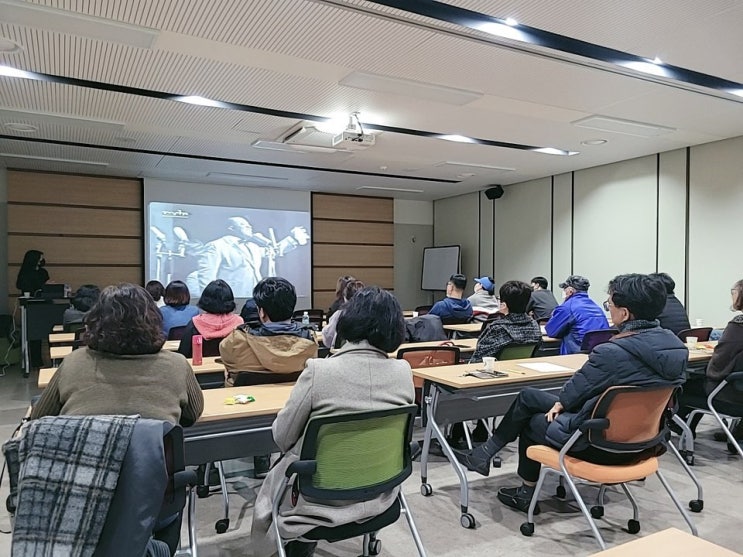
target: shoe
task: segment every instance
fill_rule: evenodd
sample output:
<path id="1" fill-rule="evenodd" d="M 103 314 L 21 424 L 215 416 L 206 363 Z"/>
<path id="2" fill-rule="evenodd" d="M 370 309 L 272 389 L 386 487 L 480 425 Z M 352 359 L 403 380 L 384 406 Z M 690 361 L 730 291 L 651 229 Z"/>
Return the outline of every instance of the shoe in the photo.
<path id="1" fill-rule="evenodd" d="M 447 438 L 447 443 L 452 449 L 457 450 L 468 450 L 469 447 L 465 438 L 463 437 L 455 438 Z"/>
<path id="2" fill-rule="evenodd" d="M 527 513 L 532 499 L 534 495 L 534 488 L 522 485 L 522 486 L 510 488 L 500 488 L 497 494 L 497 498 L 505 505 L 522 512 Z M 540 508 L 538 503 L 535 508 L 534 513 L 536 515 L 540 513 Z"/>
<path id="3" fill-rule="evenodd" d="M 313 557 L 318 542 L 303 542 L 294 540 L 287 543 L 284 547 L 287 557 Z"/>
<path id="4" fill-rule="evenodd" d="M 479 447 L 471 451 L 467 450 L 458 450 L 454 449 L 453 451 L 457 460 L 469 470 L 476 472 L 484 476 L 489 476 L 491 457 L 482 449 Z"/>
<path id="5" fill-rule="evenodd" d="M 264 455 L 262 456 L 256 456 L 253 458 L 254 464 L 254 472 L 255 478 L 260 479 L 264 479 L 267 475 L 270 469 L 271 465 L 270 459 L 270 455 Z"/>
<path id="6" fill-rule="evenodd" d="M 489 436 L 488 431 L 483 422 L 484 421 L 478 421 L 476 426 L 471 435 L 473 443 L 483 443 L 487 441 Z"/>
<path id="7" fill-rule="evenodd" d="M 415 461 L 418 460 L 422 453 L 422 449 L 423 441 L 418 441 L 420 442 L 415 442 L 411 443 L 411 461 Z"/>
<path id="8" fill-rule="evenodd" d="M 732 432 L 733 436 L 736 440 L 743 440 L 743 421 L 740 421 L 734 428 Z M 726 434 L 722 431 L 716 431 L 713 436 L 715 441 L 724 442 L 728 442 L 728 438 Z"/>

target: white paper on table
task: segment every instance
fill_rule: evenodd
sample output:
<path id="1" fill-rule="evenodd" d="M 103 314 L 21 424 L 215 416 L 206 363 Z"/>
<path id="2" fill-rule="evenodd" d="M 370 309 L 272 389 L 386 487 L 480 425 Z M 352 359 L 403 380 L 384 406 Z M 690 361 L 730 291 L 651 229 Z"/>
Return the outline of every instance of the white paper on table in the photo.
<path id="1" fill-rule="evenodd" d="M 520 366 L 534 371 L 543 372 L 559 372 L 570 371 L 572 369 L 561 366 L 546 362 L 534 362 L 536 363 L 517 364 Z"/>

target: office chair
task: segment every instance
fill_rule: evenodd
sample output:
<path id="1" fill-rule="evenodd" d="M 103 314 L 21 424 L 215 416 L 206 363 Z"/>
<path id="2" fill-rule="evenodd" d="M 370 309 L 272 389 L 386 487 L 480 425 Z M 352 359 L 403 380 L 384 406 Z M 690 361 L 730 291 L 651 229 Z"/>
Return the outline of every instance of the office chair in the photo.
<path id="1" fill-rule="evenodd" d="M 595 346 L 609 341 L 612 337 L 618 333 L 617 329 L 609 328 L 611 329 L 604 329 L 594 330 L 586 332 L 582 340 L 580 349 L 581 353 L 589 354 Z"/>
<path id="2" fill-rule="evenodd" d="M 433 306 L 431 305 L 420 305 L 422 306 L 418 306 L 413 310 L 418 313 L 418 316 L 420 316 L 428 314 L 430 310 Z"/>
<path id="3" fill-rule="evenodd" d="M 400 486 L 412 472 L 410 444 L 416 407 L 412 405 L 385 410 L 315 417 L 308 422 L 303 438 L 300 459 L 288 466 L 284 485 L 278 490 L 273 502 L 272 524 L 276 537 L 279 557 L 286 557 L 279 518 L 280 504 L 294 484 L 301 495 L 317 504 L 331 500 L 333 507 L 339 507 L 339 501 L 346 501 L 350 504 L 372 500 L 394 489 L 399 489 L 395 502 L 383 513 L 364 522 L 314 528 L 301 537 L 302 541 L 326 540 L 331 543 L 363 535 L 363 556 L 376 555 L 381 551 L 381 542 L 377 537 L 377 531 L 397 521 L 402 511 L 405 516 L 420 557 L 426 557 L 426 552 Z"/>
<path id="4" fill-rule="evenodd" d="M 496 360 L 506 360 L 525 359 L 534 357 L 535 352 L 539 349 L 540 343 L 535 342 L 536 343 L 510 344 L 503 347 L 495 354 Z"/>
<path id="5" fill-rule="evenodd" d="M 699 342 L 705 342 L 709 340 L 709 336 L 713 329 L 712 327 L 701 327 L 697 328 L 692 328 L 683 330 L 678 333 L 678 337 L 685 343 L 687 337 L 696 337 Z"/>
<path id="6" fill-rule="evenodd" d="M 186 326 L 186 325 L 173 327 L 169 330 L 167 340 L 181 340 L 183 336 Z"/>
<path id="7" fill-rule="evenodd" d="M 628 521 L 627 532 L 634 534 L 639 533 L 640 527 L 637 503 L 627 487 L 627 482 L 640 480 L 655 473 L 695 536 L 698 531 L 659 469 L 657 456 L 650 455 L 661 453 L 668 435 L 667 411 L 673 404 L 678 387 L 650 387 L 616 386 L 605 390 L 594 408 L 591 419 L 585 421 L 560 450 L 544 445 L 531 446 L 527 450 L 527 457 L 542 464 L 542 468 L 528 512 L 526 520 L 519 529 L 524 536 L 532 536 L 534 532 L 534 517 L 538 502 L 538 497 L 547 475 L 551 473 L 559 475 L 565 480 L 590 527 L 594 537 L 603 551 L 606 547 L 594 520 L 603 517 L 605 486 L 620 485 L 633 507 L 633 518 Z M 627 464 L 602 465 L 567 454 L 581 437 L 585 438 L 592 447 L 613 453 L 637 455 L 638 460 Z M 601 484 L 597 504 L 589 511 L 577 488 L 574 479 Z"/>

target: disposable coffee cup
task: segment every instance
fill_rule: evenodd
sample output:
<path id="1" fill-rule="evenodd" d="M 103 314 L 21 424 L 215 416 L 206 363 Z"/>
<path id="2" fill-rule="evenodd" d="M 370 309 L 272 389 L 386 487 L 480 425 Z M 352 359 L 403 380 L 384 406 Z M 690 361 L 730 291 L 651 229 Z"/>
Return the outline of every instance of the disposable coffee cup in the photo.
<path id="1" fill-rule="evenodd" d="M 30 292 L 25 292 L 24 291 L 23 296 L 27 298 L 30 297 Z"/>
<path id="2" fill-rule="evenodd" d="M 690 337 L 686 337 L 686 341 L 687 347 L 691 349 L 696 348 L 698 341 L 698 337 L 688 336 Z"/>
<path id="3" fill-rule="evenodd" d="M 496 362 L 495 357 L 483 357 L 483 362 L 485 366 L 485 370 L 488 371 L 492 371 L 494 370 L 495 360 Z"/>
<path id="4" fill-rule="evenodd" d="M 412 317 L 414 318 L 418 317 L 419 313 L 417 311 L 413 311 L 412 313 Z"/>
<path id="5" fill-rule="evenodd" d="M 703 319 L 696 319 L 695 326 L 698 327 L 702 327 L 703 325 Z"/>

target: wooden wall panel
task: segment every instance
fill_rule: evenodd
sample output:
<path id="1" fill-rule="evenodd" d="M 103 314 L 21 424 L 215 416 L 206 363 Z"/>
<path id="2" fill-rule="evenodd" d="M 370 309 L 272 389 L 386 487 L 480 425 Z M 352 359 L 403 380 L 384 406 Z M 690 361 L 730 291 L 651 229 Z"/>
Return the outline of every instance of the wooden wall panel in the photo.
<path id="1" fill-rule="evenodd" d="M 393 199 L 387 198 L 318 194 L 312 194 L 312 208 L 313 218 L 320 219 L 358 221 L 387 222 L 392 224 L 394 215 L 394 204 Z"/>
<path id="2" fill-rule="evenodd" d="M 143 208 L 142 185 L 140 180 L 33 172 L 8 171 L 8 245 L 9 261 L 8 274 L 10 295 L 17 295 L 15 280 L 25 252 L 30 249 L 44 251 L 51 282 L 68 284 L 74 289 L 85 283 L 93 283 L 102 287 L 119 282 L 141 283 L 143 275 Z"/>
<path id="3" fill-rule="evenodd" d="M 141 238 L 142 228 L 141 211 L 73 207 L 48 205 L 22 205 L 8 203 L 8 234 L 17 233 L 57 235 L 66 235 L 125 236 L 135 238 Z"/>
<path id="4" fill-rule="evenodd" d="M 62 205 L 95 206 L 111 208 L 123 208 L 140 209 L 142 204 L 141 184 L 139 180 L 102 177 L 15 171 L 8 171 L 8 203 L 34 203 Z"/>
<path id="5" fill-rule="evenodd" d="M 316 243 L 371 244 L 377 244 L 390 245 L 394 244 L 394 229 L 387 223 L 376 223 L 326 220 L 314 220 L 313 225 L 313 238 Z"/>
<path id="6" fill-rule="evenodd" d="M 394 287 L 394 207 L 392 199 L 322 194 L 312 194 L 313 287 L 313 307 L 327 309 L 335 297 L 335 287 L 338 276 L 350 274 L 365 282 L 389 289 Z"/>

